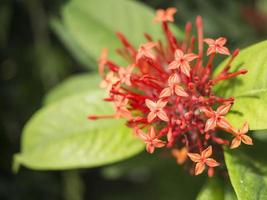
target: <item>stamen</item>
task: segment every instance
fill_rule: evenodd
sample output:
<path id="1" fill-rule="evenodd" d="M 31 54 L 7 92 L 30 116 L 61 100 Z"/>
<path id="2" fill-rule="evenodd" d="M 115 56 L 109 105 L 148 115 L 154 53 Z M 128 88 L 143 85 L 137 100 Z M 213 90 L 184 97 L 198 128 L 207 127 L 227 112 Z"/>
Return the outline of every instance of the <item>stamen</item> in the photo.
<path id="1" fill-rule="evenodd" d="M 190 35 L 192 28 L 192 24 L 191 22 L 187 22 L 185 26 L 185 37 L 182 45 L 182 49 L 185 53 L 187 51 L 187 47 L 189 42 L 190 42 Z"/>
<path id="2" fill-rule="evenodd" d="M 170 30 L 168 26 L 168 23 L 164 21 L 165 22 L 162 22 L 163 29 L 167 40 L 170 48 L 171 48 L 172 52 L 174 53 L 177 48 L 178 50 L 178 45 L 177 41 Z"/>
<path id="3" fill-rule="evenodd" d="M 93 115 L 91 115 L 87 117 L 89 120 L 93 120 L 104 119 L 114 118 L 116 116 L 114 115 L 103 115 L 99 116 Z"/>
<path id="4" fill-rule="evenodd" d="M 198 53 L 199 59 L 198 57 L 197 72 L 199 69 L 202 65 L 203 49 L 203 24 L 201 16 L 197 16 L 196 21 L 197 30 L 198 36 Z"/>
<path id="5" fill-rule="evenodd" d="M 242 74 L 246 74 L 248 71 L 246 69 L 242 69 L 238 71 L 236 71 L 236 72 L 223 75 L 222 75 L 219 77 L 217 77 L 212 81 L 213 85 L 217 84 L 218 82 L 224 80 L 235 77 Z"/>

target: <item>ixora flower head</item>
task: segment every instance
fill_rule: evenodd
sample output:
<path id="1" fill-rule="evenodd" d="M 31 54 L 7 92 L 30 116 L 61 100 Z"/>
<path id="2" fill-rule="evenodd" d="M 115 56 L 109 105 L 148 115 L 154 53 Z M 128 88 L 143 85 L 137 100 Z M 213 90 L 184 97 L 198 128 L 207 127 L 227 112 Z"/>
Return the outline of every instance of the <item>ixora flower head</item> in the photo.
<path id="1" fill-rule="evenodd" d="M 167 148 L 176 159 L 178 164 L 186 164 L 190 171 L 194 168 L 194 175 L 201 174 L 208 166 L 208 175 L 212 176 L 216 167 L 223 161 L 222 152 L 222 145 L 227 145 L 235 149 L 242 143 L 252 145 L 252 139 L 246 134 L 249 128 L 246 121 L 241 129 L 236 129 L 224 116 L 229 112 L 234 101 L 234 97 L 224 98 L 216 95 L 213 91 L 214 86 L 224 80 L 246 73 L 245 69 L 241 69 L 233 73 L 229 72 L 231 63 L 238 54 L 238 49 L 231 54 L 226 45 L 226 38 L 220 36 L 218 39 L 204 38 L 202 19 L 199 15 L 196 19 L 197 37 L 191 35 L 192 23 L 187 23 L 185 29 L 185 37 L 183 41 L 179 41 L 170 30 L 169 23 L 174 21 L 175 8 L 170 8 L 166 10 L 158 10 L 154 22 L 162 23 L 162 27 L 165 37 L 165 41 L 154 41 L 150 34 L 145 34 L 147 42 L 135 48 L 122 33 L 116 33 L 124 48 L 117 50 L 118 54 L 123 57 L 129 62 L 129 66 L 120 66 L 108 59 L 107 50 L 103 50 L 99 60 L 99 72 L 103 79 L 100 85 L 108 91 L 109 97 L 104 101 L 113 102 L 116 111 L 114 115 L 106 116 L 88 116 L 92 120 L 110 117 L 115 118 L 125 118 L 129 127 L 133 129 L 135 134 L 144 142 L 149 153 L 153 153 L 156 148 Z M 216 56 L 231 56 L 222 71 L 216 77 L 212 76 L 213 61 Z M 225 138 L 232 135 L 231 142 Z"/>

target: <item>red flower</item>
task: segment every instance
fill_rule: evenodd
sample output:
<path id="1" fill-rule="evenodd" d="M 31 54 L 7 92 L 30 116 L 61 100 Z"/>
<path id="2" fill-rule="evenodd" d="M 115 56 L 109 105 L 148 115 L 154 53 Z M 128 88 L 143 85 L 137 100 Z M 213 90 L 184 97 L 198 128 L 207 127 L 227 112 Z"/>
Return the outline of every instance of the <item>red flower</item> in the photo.
<path id="1" fill-rule="evenodd" d="M 230 148 L 232 149 L 235 148 L 239 147 L 242 141 L 245 144 L 249 145 L 253 145 L 252 139 L 248 136 L 245 134 L 247 133 L 249 129 L 248 124 L 249 123 L 245 122 L 242 128 L 235 131 L 234 129 L 233 133 L 235 137 L 232 141 Z"/>
<path id="2" fill-rule="evenodd" d="M 156 17 L 154 19 L 155 22 L 166 22 L 168 21 L 173 22 L 174 20 L 173 16 L 177 11 L 177 9 L 175 8 L 169 8 L 165 10 L 161 9 L 157 10 Z"/>
<path id="3" fill-rule="evenodd" d="M 147 117 L 148 121 L 148 122 L 152 122 L 154 118 L 158 117 L 159 118 L 164 121 L 169 121 L 168 117 L 166 113 L 163 109 L 165 107 L 168 102 L 166 101 L 158 100 L 160 101 L 154 102 L 148 99 L 147 98 L 145 102 L 147 106 L 150 110 L 150 112 Z"/>
<path id="4" fill-rule="evenodd" d="M 131 116 L 131 112 L 127 109 L 128 102 L 129 100 L 121 96 L 115 96 L 113 101 L 116 109 L 116 112 L 115 117 L 117 118 L 124 117 L 128 119 L 129 119 L 133 116 Z"/>
<path id="5" fill-rule="evenodd" d="M 182 164 L 187 160 L 187 157 L 188 151 L 186 147 L 181 148 L 183 149 L 174 149 L 172 150 L 172 154 L 176 159 L 177 163 L 181 165 Z"/>
<path id="6" fill-rule="evenodd" d="M 204 38 L 204 42 L 206 42 L 209 46 L 208 50 L 207 51 L 207 55 L 213 54 L 214 53 L 218 53 L 228 55 L 230 55 L 230 53 L 228 49 L 229 48 L 224 47 L 225 44 L 227 40 L 225 39 L 227 38 L 221 37 L 215 40 L 209 38 L 205 39 Z"/>
<path id="7" fill-rule="evenodd" d="M 213 77 L 212 72 L 213 61 L 215 53 L 230 55 L 229 51 L 225 46 L 226 38 L 210 39 L 204 39 L 202 19 L 199 15 L 196 19 L 197 36 L 191 35 L 192 23 L 187 23 L 184 41 L 179 41 L 172 32 L 167 22 L 173 21 L 173 15 L 177 9 L 158 10 L 155 21 L 162 22 L 162 27 L 166 40 L 155 42 L 149 34 L 145 34 L 147 41 L 138 48 L 131 44 L 122 33 L 116 33 L 123 46 L 117 53 L 129 62 L 125 68 L 107 58 L 107 52 L 103 51 L 99 60 L 99 72 L 103 79 L 101 87 L 108 89 L 108 97 L 103 100 L 114 104 L 115 114 L 100 116 L 89 116 L 88 119 L 94 120 L 102 118 L 125 118 L 127 126 L 135 130 L 137 134 L 145 143 L 147 151 L 151 153 L 157 148 L 167 146 L 180 164 L 185 162 L 189 169 L 192 164 L 187 158 L 187 154 L 196 164 L 195 174 L 202 173 L 206 165 L 210 167 L 208 171 L 209 176 L 213 175 L 213 167 L 220 165 L 210 157 L 212 153 L 212 147 L 216 147 L 214 153 L 215 157 L 221 159 L 222 150 L 221 145 L 230 145 L 223 135 L 217 133 L 217 127 L 235 136 L 231 146 L 233 148 L 239 146 L 241 142 L 248 144 L 252 144 L 251 138 L 245 135 L 248 129 L 246 124 L 240 130 L 236 130 L 225 118 L 234 102 L 234 98 L 223 98 L 214 93 L 213 87 L 224 80 L 232 78 L 247 72 L 244 68 L 234 72 L 230 72 L 231 64 L 240 51 L 235 50 L 225 67 L 217 76 Z M 207 58 L 204 50 L 204 42 L 208 43 Z M 202 152 L 199 154 L 186 152 Z"/>
<path id="8" fill-rule="evenodd" d="M 101 89 L 102 88 L 105 88 L 108 92 L 110 91 L 113 85 L 119 81 L 119 78 L 115 76 L 113 72 L 109 72 L 105 78 L 104 78 L 100 84 Z"/>
<path id="9" fill-rule="evenodd" d="M 121 83 L 125 83 L 127 86 L 131 86 L 131 75 L 134 68 L 134 65 L 131 65 L 126 68 L 120 68 L 118 72 Z"/>
<path id="10" fill-rule="evenodd" d="M 168 97 L 175 94 L 178 96 L 184 97 L 188 97 L 188 95 L 185 91 L 182 86 L 179 85 L 180 81 L 180 80 L 177 74 L 176 73 L 172 75 L 171 75 L 168 80 L 168 87 L 164 88 L 161 92 L 160 94 L 160 98 L 167 97 Z"/>
<path id="11" fill-rule="evenodd" d="M 152 153 L 154 152 L 155 148 L 160 148 L 165 146 L 165 142 L 158 139 L 158 137 L 156 135 L 154 127 L 150 127 L 150 128 L 147 134 L 146 134 L 142 131 L 141 130 L 137 130 L 137 133 L 141 139 L 145 142 L 146 146 L 146 148 L 147 152 Z"/>
<path id="12" fill-rule="evenodd" d="M 153 42 L 149 42 L 145 44 L 144 44 L 139 47 L 138 52 L 136 58 L 137 63 L 140 59 L 145 57 L 146 58 L 154 59 L 155 58 L 153 54 L 151 53 L 151 49 L 157 45 L 157 43 Z"/>
<path id="13" fill-rule="evenodd" d="M 212 148 L 210 145 L 209 147 L 205 149 L 205 150 L 200 153 L 202 154 L 193 153 L 189 153 L 187 154 L 190 158 L 192 161 L 197 163 L 195 167 L 195 175 L 198 175 L 202 173 L 205 169 L 205 165 L 206 165 L 213 168 L 220 165 L 217 161 L 211 158 L 209 158 L 212 154 Z"/>
<path id="14" fill-rule="evenodd" d="M 209 119 L 206 121 L 205 128 L 205 132 L 206 132 L 213 129 L 217 126 L 226 130 L 230 130 L 232 126 L 230 124 L 226 119 L 224 116 L 225 115 L 228 113 L 232 105 L 230 104 L 226 104 L 219 107 L 218 107 L 216 111 L 214 111 L 211 109 L 203 108 L 201 109 Z"/>
<path id="15" fill-rule="evenodd" d="M 175 57 L 174 61 L 172 61 L 169 65 L 168 69 L 180 69 L 182 73 L 189 77 L 190 75 L 190 67 L 189 62 L 190 62 L 198 57 L 198 56 L 192 53 L 186 54 L 184 54 L 182 50 L 178 49 L 175 52 Z"/>

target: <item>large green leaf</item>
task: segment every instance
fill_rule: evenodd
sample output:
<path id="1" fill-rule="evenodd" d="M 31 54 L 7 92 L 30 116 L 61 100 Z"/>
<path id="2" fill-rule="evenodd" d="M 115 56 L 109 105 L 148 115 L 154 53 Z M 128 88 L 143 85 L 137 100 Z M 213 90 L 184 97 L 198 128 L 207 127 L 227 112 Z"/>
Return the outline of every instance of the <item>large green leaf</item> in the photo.
<path id="1" fill-rule="evenodd" d="M 61 40 L 66 46 L 75 59 L 80 62 L 81 65 L 87 68 L 94 69 L 95 69 L 96 61 L 87 54 L 80 46 L 77 42 L 72 36 L 69 32 L 69 31 L 59 19 L 55 18 L 51 18 L 50 23 L 51 27 Z"/>
<path id="2" fill-rule="evenodd" d="M 209 179 L 205 185 L 203 187 L 197 198 L 197 200 L 237 200 L 237 198 L 233 190 L 227 181 L 227 183 L 226 183 L 218 178 L 216 177 L 212 177 L 214 178 Z"/>
<path id="3" fill-rule="evenodd" d="M 75 75 L 65 80 L 60 84 L 50 91 L 46 96 L 44 100 L 44 104 L 46 105 L 52 103 L 53 103 L 64 98 L 72 96 L 80 93 L 92 91 L 99 89 L 100 90 L 99 86 L 98 88 L 100 81 L 100 76 L 97 74 L 78 74 L 80 75 Z"/>
<path id="4" fill-rule="evenodd" d="M 152 23 L 155 12 L 151 9 L 143 4 L 136 1 L 126 0 L 92 0 L 88 1 L 80 0 L 71 0 L 63 8 L 62 13 L 64 30 L 70 34 L 73 41 L 84 50 L 87 55 L 95 60 L 98 58 L 102 48 L 108 48 L 110 53 L 110 58 L 116 61 L 123 65 L 125 61 L 120 58 L 115 52 L 115 49 L 121 46 L 121 45 L 115 34 L 118 31 L 126 35 L 130 42 L 131 42 L 137 47 L 143 42 L 145 41 L 143 34 L 145 32 L 150 33 L 156 40 L 163 36 L 160 24 Z M 62 38 L 64 38 L 65 31 L 56 30 L 56 33 Z M 176 35 L 181 36 L 181 33 L 175 29 Z M 65 40 L 68 47 L 68 41 Z"/>
<path id="5" fill-rule="evenodd" d="M 40 110 L 32 117 L 23 130 L 22 145 L 22 149 L 21 153 L 15 156 L 15 165 L 21 164 L 33 169 L 63 169 L 89 167 L 99 166 L 128 158 L 138 153 L 143 150 L 143 145 L 139 140 L 134 137 L 129 128 L 127 128 L 121 120 L 109 120 L 87 121 L 87 115 L 92 114 L 109 114 L 113 112 L 111 106 L 101 100 L 105 95 L 101 92 L 86 92 L 65 98 L 49 105 Z"/>
<path id="6" fill-rule="evenodd" d="M 266 115 L 267 105 L 267 41 L 265 41 L 249 47 L 242 51 L 234 61 L 232 65 L 232 71 L 236 71 L 240 68 L 244 68 L 248 70 L 248 73 L 245 75 L 241 75 L 236 78 L 230 79 L 221 83 L 216 89 L 217 93 L 227 97 L 231 96 L 235 97 L 235 103 L 232 110 L 236 112 L 229 113 L 228 117 L 232 123 L 236 126 L 240 126 L 244 121 L 248 121 L 250 126 L 250 130 L 258 130 L 267 128 L 267 119 Z M 223 67 L 225 62 L 218 67 L 218 69 L 215 74 L 217 74 Z"/>
<path id="7" fill-rule="evenodd" d="M 242 149 L 233 150 L 229 151 L 225 151 L 225 158 L 230 178 L 231 181 L 237 195 L 238 199 L 243 200 L 263 200 L 267 199 L 267 163 L 265 151 L 267 144 L 256 140 L 254 140 L 254 147 L 246 147 Z"/>

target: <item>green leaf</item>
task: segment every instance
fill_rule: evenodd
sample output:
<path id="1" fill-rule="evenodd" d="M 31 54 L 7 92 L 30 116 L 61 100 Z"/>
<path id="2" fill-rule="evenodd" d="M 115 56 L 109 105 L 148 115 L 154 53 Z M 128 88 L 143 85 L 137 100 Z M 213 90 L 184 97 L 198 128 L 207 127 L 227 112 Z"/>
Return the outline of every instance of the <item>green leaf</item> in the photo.
<path id="1" fill-rule="evenodd" d="M 266 155 L 264 151 L 267 144 L 256 140 L 254 140 L 254 146 L 250 148 L 246 146 L 245 148 L 241 149 L 233 150 L 229 150 L 225 151 L 225 159 L 227 166 L 231 182 L 237 195 L 238 199 L 243 200 L 263 200 L 267 199 L 267 164 Z"/>
<path id="2" fill-rule="evenodd" d="M 229 113 L 228 117 L 232 124 L 240 127 L 244 121 L 248 121 L 250 126 L 250 130 L 258 130 L 267 128 L 267 114 L 266 116 L 267 104 L 267 41 L 265 41 L 249 47 L 242 51 L 234 61 L 232 65 L 232 72 L 242 68 L 248 69 L 248 73 L 222 82 L 216 89 L 218 94 L 222 95 L 226 97 L 232 96 L 235 97 L 235 103 L 232 109 L 235 112 Z M 226 61 L 225 61 L 217 69 L 215 74 L 217 74 L 223 67 Z"/>
<path id="3" fill-rule="evenodd" d="M 98 87 L 101 80 L 99 75 L 97 74 L 79 74 L 81 75 L 76 75 L 72 76 L 64 81 L 53 89 L 45 96 L 44 103 L 46 105 L 57 101 L 62 99 L 63 98 L 69 97 L 80 93 L 92 91 L 96 90 L 100 87 Z"/>
<path id="4" fill-rule="evenodd" d="M 211 177 L 203 187 L 197 198 L 197 200 L 236 200 L 237 198 L 234 192 L 230 186 L 229 185 L 230 183 L 226 182 L 228 183 L 223 182 L 223 181 L 216 177 L 213 177 L 212 179 Z"/>
<path id="5" fill-rule="evenodd" d="M 74 40 L 72 36 L 69 32 L 68 30 L 60 20 L 55 17 L 53 17 L 52 19 L 51 17 L 50 23 L 51 27 L 56 34 L 58 35 L 61 40 L 66 46 L 77 61 L 79 61 L 81 65 L 85 67 L 90 69 L 94 69 L 96 64 L 96 61 L 87 54 L 79 45 L 76 40 Z"/>
<path id="6" fill-rule="evenodd" d="M 207 181 L 209 182 L 206 184 L 205 184 L 200 193 L 198 196 L 197 200 L 210 200 L 214 199 L 219 200 L 224 200 L 224 189 L 223 184 L 220 182 L 221 181 L 215 178 L 213 178 Z"/>
<path id="7" fill-rule="evenodd" d="M 137 139 L 133 135 L 130 129 L 125 126 L 122 120 L 114 120 L 116 119 L 106 120 L 88 121 L 87 116 L 91 114 L 95 114 L 99 115 L 110 114 L 114 112 L 111 106 L 107 103 L 100 100 L 106 96 L 101 92 L 87 92 L 71 96 L 58 101 L 43 108 L 34 115 L 26 125 L 23 131 L 22 144 L 22 149 L 21 153 L 15 156 L 15 167 L 21 164 L 27 167 L 40 170 L 49 169 L 65 169 L 91 167 L 101 166 L 106 164 L 125 159 L 134 155 L 143 150 L 143 144 Z"/>
<path id="8" fill-rule="evenodd" d="M 151 9 L 143 4 L 136 1 L 126 0 L 92 0 L 88 1 L 80 0 L 72 0 L 63 7 L 62 14 L 63 19 L 62 23 L 67 31 L 71 36 L 72 40 L 80 46 L 84 51 L 88 55 L 95 60 L 98 58 L 102 48 L 108 48 L 110 53 L 108 57 L 120 64 L 125 64 L 125 61 L 116 54 L 115 49 L 122 46 L 114 33 L 119 31 L 126 35 L 130 42 L 134 44 L 137 48 L 141 43 L 146 41 L 143 35 L 144 31 L 150 34 L 156 39 L 162 38 L 163 35 L 160 24 L 156 24 L 152 22 L 155 15 L 155 12 Z M 55 31 L 60 37 L 64 38 L 64 31 Z M 173 28 L 178 36 L 183 35 L 178 30 Z"/>

